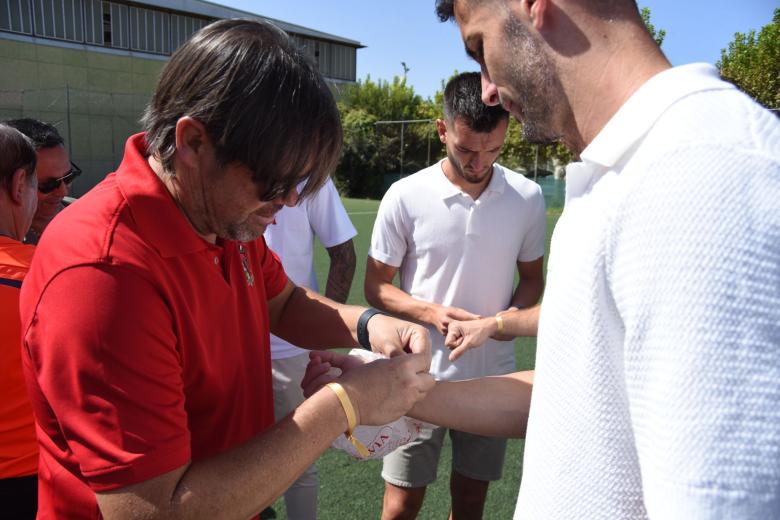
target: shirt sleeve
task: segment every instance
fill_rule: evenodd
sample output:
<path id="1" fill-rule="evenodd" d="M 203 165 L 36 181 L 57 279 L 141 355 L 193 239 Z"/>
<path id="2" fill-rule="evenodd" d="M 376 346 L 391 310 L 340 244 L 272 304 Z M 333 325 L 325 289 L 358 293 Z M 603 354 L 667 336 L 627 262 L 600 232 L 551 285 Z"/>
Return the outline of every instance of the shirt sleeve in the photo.
<path id="1" fill-rule="evenodd" d="M 534 196 L 529 199 L 530 211 L 528 212 L 529 220 L 519 253 L 518 252 L 517 262 L 528 262 L 536 260 L 544 256 L 545 252 L 546 230 L 546 208 L 543 194 L 540 187 L 536 184 Z"/>
<path id="2" fill-rule="evenodd" d="M 400 199 L 397 195 L 397 185 L 393 185 L 386 193 L 380 204 L 374 224 L 368 255 L 385 264 L 395 267 L 400 267 L 407 250 L 407 244 L 406 239 L 407 231 L 403 216 L 403 209 L 400 204 Z"/>
<path id="3" fill-rule="evenodd" d="M 780 320 L 780 215 L 776 209 L 780 194 L 779 162 L 720 146 L 708 146 L 667 153 L 647 169 L 648 175 L 636 181 L 642 187 L 629 195 L 610 234 L 611 278 L 616 305 L 626 326 L 624 359 L 627 389 L 647 511 L 650 518 L 771 518 L 780 510 Z M 691 165 L 691 156 L 701 162 Z"/>
<path id="4" fill-rule="evenodd" d="M 115 266 L 81 266 L 61 272 L 45 287 L 25 335 L 25 342 L 38 386 L 46 404 L 57 418 L 59 428 L 83 476 L 94 491 L 105 491 L 144 481 L 182 466 L 190 460 L 190 436 L 185 408 L 181 363 L 171 314 L 161 296 L 147 280 L 129 270 Z"/>
<path id="5" fill-rule="evenodd" d="M 325 248 L 329 248 L 346 242 L 358 234 L 350 219 L 341 201 L 337 190 L 332 180 L 328 179 L 324 186 L 310 198 L 307 204 L 308 219 L 315 234 Z"/>

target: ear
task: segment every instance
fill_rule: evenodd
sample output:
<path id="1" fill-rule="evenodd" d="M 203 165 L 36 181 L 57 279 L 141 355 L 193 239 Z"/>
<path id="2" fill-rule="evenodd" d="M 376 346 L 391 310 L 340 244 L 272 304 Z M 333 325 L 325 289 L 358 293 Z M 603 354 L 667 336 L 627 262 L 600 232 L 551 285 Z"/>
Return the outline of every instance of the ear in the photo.
<path id="1" fill-rule="evenodd" d="M 26 189 L 29 189 L 30 182 L 28 178 L 27 173 L 23 168 L 19 168 L 13 173 L 12 178 L 10 194 L 10 198 L 13 203 L 17 205 L 22 205 L 24 202 L 24 193 Z"/>
<path id="2" fill-rule="evenodd" d="M 175 134 L 176 156 L 177 160 L 184 166 L 191 169 L 197 169 L 200 164 L 207 147 L 212 145 L 211 141 L 204 125 L 200 121 L 188 116 L 179 119 L 176 124 Z"/>
<path id="3" fill-rule="evenodd" d="M 436 119 L 436 126 L 440 141 L 443 143 L 446 143 L 446 138 L 447 130 L 445 121 L 442 119 Z"/>
<path id="4" fill-rule="evenodd" d="M 549 0 L 521 0 L 520 5 L 520 9 L 536 30 L 538 32 L 540 32 L 544 26 Z M 513 3 L 513 7 L 517 4 Z M 517 16 L 517 12 L 513 13 Z"/>

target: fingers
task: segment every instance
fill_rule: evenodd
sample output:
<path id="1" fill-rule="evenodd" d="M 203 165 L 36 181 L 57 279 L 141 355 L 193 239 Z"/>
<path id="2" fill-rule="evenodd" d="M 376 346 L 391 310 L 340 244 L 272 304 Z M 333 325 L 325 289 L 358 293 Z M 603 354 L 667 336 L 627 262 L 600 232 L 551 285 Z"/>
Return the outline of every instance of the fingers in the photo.
<path id="1" fill-rule="evenodd" d="M 411 333 L 407 342 L 407 348 L 405 349 L 414 354 L 424 354 L 428 360 L 428 365 L 430 365 L 431 353 L 431 342 L 428 330 L 423 327 L 416 326 L 411 329 Z"/>
<path id="2" fill-rule="evenodd" d="M 322 386 L 331 381 L 324 381 L 323 375 L 335 380 L 335 376 L 329 374 L 331 367 L 330 363 L 322 362 L 316 357 L 310 357 L 310 362 L 302 379 L 300 385 L 303 390 L 304 396 L 308 398 L 318 390 Z"/>
<path id="3" fill-rule="evenodd" d="M 459 326 L 455 326 L 450 328 L 445 338 L 445 346 L 451 349 L 458 347 L 462 343 L 464 339 L 464 334 Z"/>
<path id="4" fill-rule="evenodd" d="M 457 361 L 460 357 L 473 347 L 473 345 L 466 344 L 453 349 L 450 353 L 448 357 L 449 361 L 453 362 Z"/>
<path id="5" fill-rule="evenodd" d="M 481 316 L 472 313 L 460 308 L 456 307 L 450 307 L 448 311 L 448 315 L 451 319 L 455 320 L 464 321 L 468 321 L 482 318 Z"/>

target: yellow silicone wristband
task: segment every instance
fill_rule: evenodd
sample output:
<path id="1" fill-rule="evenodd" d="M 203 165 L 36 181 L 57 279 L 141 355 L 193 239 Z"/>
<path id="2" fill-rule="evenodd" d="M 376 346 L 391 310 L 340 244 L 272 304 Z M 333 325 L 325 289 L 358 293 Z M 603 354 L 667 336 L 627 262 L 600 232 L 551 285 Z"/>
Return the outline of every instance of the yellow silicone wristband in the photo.
<path id="1" fill-rule="evenodd" d="M 499 316 L 495 316 L 495 317 L 497 324 L 497 333 L 502 333 L 504 329 L 503 317 Z"/>
<path id="2" fill-rule="evenodd" d="M 357 420 L 354 408 L 348 395 L 342 386 L 339 383 L 333 382 L 326 385 L 328 387 L 335 393 L 343 408 L 347 418 L 348 424 L 348 428 L 345 435 L 361 456 L 365 458 L 369 456 L 368 450 L 363 443 L 353 436 L 353 432 L 357 425 Z"/>

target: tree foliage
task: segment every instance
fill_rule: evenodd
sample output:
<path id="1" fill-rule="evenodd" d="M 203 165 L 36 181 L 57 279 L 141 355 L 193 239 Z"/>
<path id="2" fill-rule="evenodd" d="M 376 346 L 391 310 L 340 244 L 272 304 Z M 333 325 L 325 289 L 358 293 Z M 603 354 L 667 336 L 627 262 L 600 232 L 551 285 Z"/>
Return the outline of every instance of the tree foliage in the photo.
<path id="1" fill-rule="evenodd" d="M 373 81 L 369 76 L 344 90 L 338 103 L 344 131 L 344 143 L 341 161 L 335 176 L 336 185 L 343 194 L 353 197 L 381 198 L 385 189 L 385 174 L 411 173 L 428 165 L 429 147 L 431 160 L 435 160 L 441 155 L 441 146 L 431 123 L 407 123 L 403 125 L 403 148 L 402 143 L 402 125 L 398 123 L 385 123 L 389 121 L 403 121 L 425 119 L 434 119 L 438 116 L 432 102 L 419 96 L 404 78 L 395 77 L 391 82 L 381 80 Z"/>
<path id="2" fill-rule="evenodd" d="M 728 49 L 721 50 L 721 58 L 716 64 L 723 78 L 735 84 L 762 105 L 768 108 L 780 108 L 780 8 L 775 10 L 772 22 L 762 28 L 757 35 L 755 29 L 746 34 L 736 33 L 733 41 L 728 45 Z"/>
<path id="3" fill-rule="evenodd" d="M 656 29 L 654 25 L 651 21 L 651 11 L 649 7 L 644 7 L 640 9 L 640 14 L 643 21 L 649 32 L 660 48 L 666 35 L 666 31 L 663 29 Z"/>
<path id="4" fill-rule="evenodd" d="M 442 117 L 444 81 L 432 99 L 424 99 L 415 93 L 403 78 L 395 77 L 391 82 L 367 78 L 343 89 L 338 103 L 344 131 L 344 142 L 341 160 L 335 176 L 335 181 L 341 193 L 351 197 L 381 198 L 389 182 L 403 175 L 411 174 L 437 161 L 447 153 L 438 137 L 434 121 Z M 538 147 L 522 140 L 522 126 L 512 117 L 499 163 L 532 176 L 537 168 L 543 175 L 569 162 L 573 156 L 561 145 Z M 402 124 L 382 124 L 383 121 L 429 120 L 427 123 L 407 123 L 403 125 L 403 151 L 401 147 Z"/>

